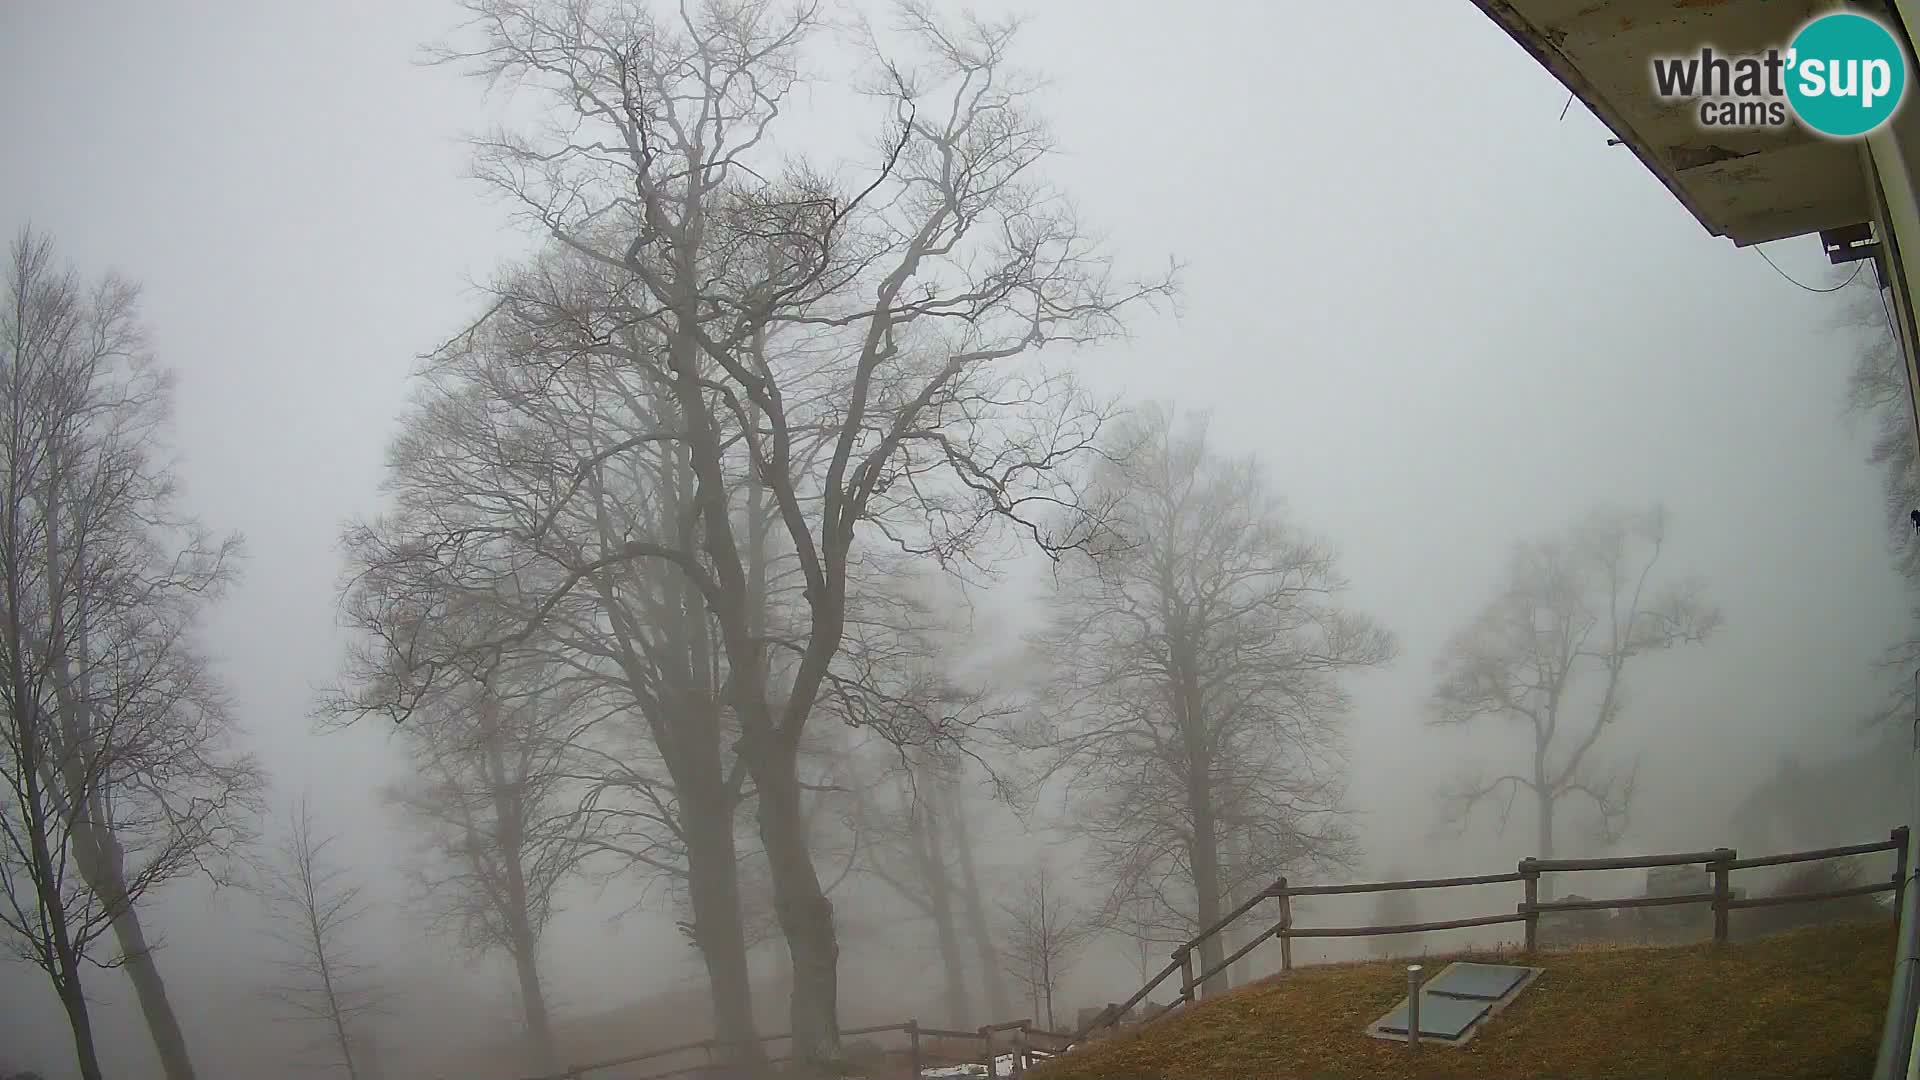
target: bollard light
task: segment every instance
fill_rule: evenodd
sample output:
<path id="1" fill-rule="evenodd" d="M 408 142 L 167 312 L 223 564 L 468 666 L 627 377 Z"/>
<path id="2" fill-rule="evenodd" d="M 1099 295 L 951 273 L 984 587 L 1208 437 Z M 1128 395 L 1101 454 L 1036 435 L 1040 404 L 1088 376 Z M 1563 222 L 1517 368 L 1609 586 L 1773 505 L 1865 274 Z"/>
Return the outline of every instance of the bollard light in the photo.
<path id="1" fill-rule="evenodd" d="M 1411 1050 L 1418 1051 L 1420 1043 L 1420 990 L 1423 980 L 1423 966 L 1416 964 L 1407 966 L 1408 990 L 1408 1044 Z"/>

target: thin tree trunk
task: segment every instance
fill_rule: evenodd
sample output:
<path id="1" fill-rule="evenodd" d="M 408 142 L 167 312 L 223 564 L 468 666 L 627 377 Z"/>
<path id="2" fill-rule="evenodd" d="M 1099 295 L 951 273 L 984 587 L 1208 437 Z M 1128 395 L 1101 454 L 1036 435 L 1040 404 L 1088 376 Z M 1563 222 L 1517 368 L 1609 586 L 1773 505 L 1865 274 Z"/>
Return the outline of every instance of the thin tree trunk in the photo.
<path id="1" fill-rule="evenodd" d="M 72 839 L 76 869 L 105 909 L 115 913 L 111 923 L 123 960 L 122 965 L 132 985 L 166 1080 L 195 1080 L 195 1071 L 182 1031 L 136 909 L 126 893 L 124 849 L 113 832 L 98 795 L 75 791 L 71 797 L 85 799 L 91 810 L 85 823 L 75 823 Z M 82 731 L 69 730 L 69 737 L 78 740 L 85 736 Z"/>
<path id="2" fill-rule="evenodd" d="M 558 1066 L 558 1053 L 552 1034 L 550 1019 L 538 970 L 536 947 L 532 940 L 517 940 L 513 953 L 523 1015 L 531 1050 L 537 1068 L 543 1071 L 554 1071 Z M 515 928 L 515 938 L 522 938 L 519 928 Z"/>
<path id="3" fill-rule="evenodd" d="M 1535 769 L 1536 782 L 1535 787 L 1538 808 L 1536 850 L 1538 859 L 1550 859 L 1554 857 L 1554 821 L 1555 801 L 1547 773 L 1544 751 L 1542 746 L 1536 754 Z M 1541 901 L 1553 899 L 1553 877 L 1549 874 L 1542 874 L 1538 883 L 1538 896 Z"/>
<path id="4" fill-rule="evenodd" d="M 524 878 L 517 851 L 506 864 L 509 894 L 518 905 L 509 914 L 509 931 L 527 1037 L 538 1068 L 548 1071 L 558 1068 L 558 1055 L 551 1028 L 550 1018 L 538 969 L 538 942 L 528 922 Z"/>
<path id="5" fill-rule="evenodd" d="M 102 1080 L 103 1075 L 97 1055 L 88 1007 L 79 983 L 77 958 L 70 960 L 63 956 L 61 965 L 68 969 L 62 980 L 66 985 L 61 988 L 60 995 L 75 1041 L 76 1061 L 82 1080 Z"/>
<path id="6" fill-rule="evenodd" d="M 981 983 L 991 1017 L 996 1022 L 1013 1019 L 1011 1003 L 1006 990 L 1002 960 L 992 935 L 976 870 L 970 831 L 963 800 L 956 795 L 952 801 L 953 811 L 949 817 L 956 845 L 961 874 L 962 896 L 970 932 L 976 946 Z"/>
<path id="7" fill-rule="evenodd" d="M 101 1071 L 80 975 L 81 953 L 73 941 L 49 839 L 40 770 L 56 771 L 66 784 L 67 796 L 57 801 L 73 818 L 67 827 L 84 841 L 91 826 L 79 803 L 88 798 L 87 784 L 74 782 L 75 773 L 82 768 L 80 746 L 71 743 L 50 762 L 41 735 L 42 712 L 37 691 L 28 686 L 20 657 L 28 655 L 16 605 L 9 604 L 10 643 L 14 658 L 14 708 L 32 710 L 23 721 L 15 714 L 19 746 L 17 768 L 26 788 L 29 834 L 39 898 L 60 973 L 54 980 L 75 1037 L 77 1064 L 84 1080 L 100 1080 Z M 48 606 L 53 642 L 49 642 L 58 689 L 73 685 L 62 638 L 64 593 L 55 584 L 64 580 L 60 558 L 59 448 L 50 449 L 49 480 L 45 497 Z M 64 735 L 71 737 L 76 710 L 70 703 L 58 716 Z M 17 598 L 18 590 L 10 578 L 10 598 Z"/>
<path id="8" fill-rule="evenodd" d="M 516 970 L 527 1037 L 538 1068 L 549 1072 L 558 1067 L 557 1055 L 537 965 L 538 941 L 529 920 L 529 899 L 523 862 L 525 847 L 525 811 L 520 790 L 523 772 L 509 770 L 499 702 L 489 694 L 485 703 L 485 762 L 494 818 L 496 842 L 505 879 L 506 891 L 504 917 Z M 528 707 L 538 711 L 538 697 Z"/>
<path id="9" fill-rule="evenodd" d="M 49 972 L 67 1014 L 75 1044 L 77 1065 L 83 1080 L 102 1080 L 89 1013 L 80 978 L 81 959 L 73 944 L 64 898 L 59 890 L 46 817 L 45 794 L 41 774 L 44 759 L 37 715 L 22 720 L 16 715 L 14 721 L 18 740 L 19 774 L 25 790 L 26 828 L 33 867 L 32 877 L 57 972 Z M 9 609 L 9 625 L 16 668 L 11 672 L 16 701 L 34 708 L 24 675 L 17 667 L 21 637 L 16 608 Z"/>
<path id="10" fill-rule="evenodd" d="M 913 810 L 915 853 L 928 893 L 928 900 L 942 963 L 948 1012 L 947 1026 L 968 1031 L 975 1026 L 964 971 L 951 895 L 951 888 L 937 808 L 933 805 L 931 790 L 918 793 Z"/>
<path id="11" fill-rule="evenodd" d="M 344 1066 L 350 1080 L 360 1080 L 340 1001 L 334 986 L 331 965 L 327 957 L 326 940 L 320 921 L 321 901 L 315 890 L 313 860 L 309 853 L 301 870 L 304 905 L 308 932 L 313 943 L 313 957 L 321 982 L 321 987 L 327 1009 L 327 1017 Z"/>
<path id="12" fill-rule="evenodd" d="M 124 887 L 115 886 L 120 913 L 114 920 L 113 927 L 124 961 L 124 969 L 135 990 L 140 1007 L 167 1080 L 194 1080 L 195 1073 L 185 1039 L 136 911 L 125 899 Z M 118 863 L 118 844 L 114 843 L 112 851 Z M 115 880 L 121 875 L 116 866 Z"/>
<path id="13" fill-rule="evenodd" d="M 1058 1030 L 1054 1023 L 1053 1012 L 1054 987 L 1055 977 L 1050 959 L 1043 959 L 1043 1010 L 1035 1011 L 1043 1011 L 1046 1025 L 1049 1030 Z"/>

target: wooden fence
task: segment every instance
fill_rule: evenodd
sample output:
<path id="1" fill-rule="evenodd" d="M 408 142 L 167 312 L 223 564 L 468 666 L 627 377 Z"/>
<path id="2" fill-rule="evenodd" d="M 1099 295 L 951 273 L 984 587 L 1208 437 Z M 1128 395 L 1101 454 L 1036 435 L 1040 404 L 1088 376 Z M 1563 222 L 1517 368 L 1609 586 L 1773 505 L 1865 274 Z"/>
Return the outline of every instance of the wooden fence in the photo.
<path id="1" fill-rule="evenodd" d="M 1072 1035 L 1036 1027 L 1030 1018 L 961 1031 L 919 1025 L 917 1020 L 840 1030 L 842 1039 L 899 1032 L 907 1036 L 905 1049 L 890 1056 L 904 1057 L 905 1075 L 917 1079 L 926 1068 L 948 1065 L 984 1064 L 989 1080 L 1000 1076 L 999 1059 L 1010 1059 L 1005 1076 L 1018 1077 L 1040 1060 L 1062 1053 L 1074 1039 Z M 682 1054 L 705 1054 L 705 1063 L 676 1066 L 647 1074 L 637 1080 L 665 1080 L 676 1077 L 733 1077 L 720 1061 L 723 1044 L 712 1038 L 589 1063 L 570 1065 L 560 1072 L 531 1077 L 525 1080 L 591 1080 L 591 1074 Z M 978 1055 L 959 1057 L 933 1053 L 928 1041 L 979 1043 Z M 792 1039 L 790 1033 L 760 1036 L 755 1040 L 763 1045 Z M 792 1055 L 771 1055 L 764 1059 L 770 1066 L 790 1061 Z"/>
<path id="2" fill-rule="evenodd" d="M 1695 904 L 1712 905 L 1715 943 L 1728 941 L 1730 911 L 1779 905 L 1812 903 L 1893 891 L 1898 911 L 1907 875 L 1907 828 L 1902 826 L 1882 841 L 1743 859 L 1732 849 L 1605 859 L 1522 859 L 1514 872 L 1461 877 L 1337 885 L 1292 886 L 1282 877 L 1172 952 L 1172 961 L 1123 1004 L 1111 1005 L 1074 1033 L 1052 1032 L 1023 1019 L 964 1031 L 921 1026 L 917 1020 L 842 1030 L 843 1039 L 898 1032 L 906 1036 L 906 1047 L 887 1056 L 902 1058 L 906 1076 L 918 1079 L 925 1068 L 949 1064 L 985 1064 L 989 1080 L 997 1078 L 999 1058 L 1009 1058 L 1008 1076 L 1020 1076 L 1038 1060 L 1058 1054 L 1103 1028 L 1114 1026 L 1177 972 L 1180 976 L 1180 996 L 1158 1017 L 1197 1000 L 1213 979 L 1268 940 L 1279 940 L 1282 972 L 1293 969 L 1292 940 L 1300 938 L 1372 937 L 1523 923 L 1526 952 L 1536 951 L 1542 913 L 1645 908 Z M 1493 885 L 1522 883 L 1523 897 L 1513 911 L 1473 917 L 1410 923 L 1337 927 L 1299 927 L 1293 921 L 1293 898 Z M 1541 874 L 1700 865 L 1712 876 L 1712 891 L 1665 896 L 1540 901 L 1538 888 Z M 1886 852 L 1896 852 L 1897 868 L 1889 880 L 1828 890 L 1757 897 L 1736 897 L 1730 879 L 1734 871 Z M 591 1080 L 594 1073 L 682 1054 L 704 1054 L 707 1063 L 677 1066 L 645 1075 L 638 1080 L 666 1080 L 671 1077 L 732 1077 L 720 1063 L 722 1043 L 706 1039 L 567 1068 L 528 1080 Z M 1196 973 L 1194 959 L 1201 946 L 1270 900 L 1277 902 L 1277 921 L 1211 967 Z M 934 1054 L 928 1041 L 978 1043 L 978 1057 Z M 762 1045 L 790 1040 L 790 1033 L 758 1037 Z M 790 1054 L 766 1057 L 768 1064 L 787 1062 Z"/>
<path id="3" fill-rule="evenodd" d="M 1283 876 L 1175 950 L 1171 962 L 1123 1004 L 1110 1005 L 1072 1036 L 1074 1043 L 1103 1028 L 1117 1025 L 1157 988 L 1179 973 L 1180 994 L 1169 1008 L 1148 1020 L 1194 1002 L 1212 980 L 1271 938 L 1280 942 L 1282 972 L 1293 969 L 1292 940 L 1299 938 L 1370 937 L 1524 923 L 1525 949 L 1530 954 L 1537 948 L 1542 913 L 1656 907 L 1695 904 L 1710 904 L 1714 915 L 1713 941 L 1723 944 L 1729 937 L 1729 913 L 1733 910 L 1834 900 L 1893 891 L 1898 911 L 1907 874 L 1907 826 L 1893 829 L 1888 840 L 1743 859 L 1732 849 L 1604 859 L 1522 859 L 1514 872 L 1449 878 L 1338 885 L 1292 886 Z M 1338 927 L 1298 927 L 1293 922 L 1292 898 L 1505 884 L 1522 883 L 1525 895 L 1513 911 L 1474 917 L 1390 925 Z M 1747 898 L 1734 896 L 1730 881 L 1733 871 L 1885 852 L 1896 851 L 1897 867 L 1890 880 L 1836 889 Z M 1712 891 L 1665 896 L 1652 895 L 1617 899 L 1540 901 L 1538 886 L 1542 873 L 1651 868 L 1702 865 L 1712 878 Z M 1195 972 L 1194 957 L 1203 944 L 1253 912 L 1263 901 L 1277 901 L 1278 920 L 1207 970 Z"/>

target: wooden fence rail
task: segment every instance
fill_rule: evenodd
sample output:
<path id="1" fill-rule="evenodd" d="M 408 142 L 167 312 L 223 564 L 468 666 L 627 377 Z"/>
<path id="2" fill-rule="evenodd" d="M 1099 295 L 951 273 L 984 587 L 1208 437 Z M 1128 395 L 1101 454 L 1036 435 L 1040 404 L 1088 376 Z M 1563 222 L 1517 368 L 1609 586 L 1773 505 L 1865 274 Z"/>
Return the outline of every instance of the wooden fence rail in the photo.
<path id="1" fill-rule="evenodd" d="M 1333 885 L 1292 886 L 1282 877 L 1172 952 L 1172 962 L 1124 1003 L 1108 1006 L 1072 1036 L 1076 1043 L 1102 1028 L 1114 1026 L 1178 971 L 1181 989 L 1175 1002 L 1148 1020 L 1196 1001 L 1215 978 L 1269 939 L 1280 941 L 1282 972 L 1293 969 L 1291 941 L 1297 938 L 1371 937 L 1524 922 L 1524 950 L 1536 952 L 1542 913 L 1631 909 L 1707 904 L 1714 913 L 1714 942 L 1728 941 L 1730 911 L 1825 901 L 1892 891 L 1896 910 L 1903 899 L 1907 870 L 1907 826 L 1893 829 L 1886 840 L 1743 859 L 1732 848 L 1599 859 L 1521 859 L 1515 872 L 1444 878 Z M 1342 927 L 1299 927 L 1293 922 L 1292 898 L 1506 884 L 1521 883 L 1525 893 L 1513 911 L 1474 917 L 1401 924 Z M 1734 896 L 1730 879 L 1733 871 L 1885 852 L 1896 852 L 1897 867 L 1889 880 L 1845 888 L 1750 898 Z M 1713 891 L 1594 900 L 1539 900 L 1539 881 L 1542 874 L 1680 866 L 1699 865 L 1712 877 Z M 1213 966 L 1196 973 L 1193 958 L 1202 945 L 1246 916 L 1266 899 L 1279 902 L 1278 920 Z"/>
<path id="2" fill-rule="evenodd" d="M 1000 1057 L 1012 1058 L 1006 1077 L 1019 1077 L 1039 1060 L 1057 1055 L 1077 1040 L 1073 1034 L 1036 1027 L 1031 1018 L 988 1025 L 969 1031 L 923 1026 L 915 1020 L 840 1030 L 842 1038 L 900 1032 L 907 1036 L 906 1054 L 913 1078 L 930 1066 L 946 1064 L 975 1064 L 971 1060 L 928 1062 L 922 1043 L 922 1038 L 981 1043 L 980 1063 L 986 1066 L 988 1080 L 998 1080 Z M 715 1056 L 727 1045 L 711 1038 L 581 1064 L 569 1065 L 559 1072 L 527 1078 L 523 1080 L 591 1080 L 592 1073 L 679 1054 L 704 1052 L 709 1060 L 703 1064 L 677 1066 L 643 1076 L 638 1080 L 666 1080 L 716 1068 Z M 755 1037 L 761 1045 L 791 1039 L 791 1032 Z M 762 1059 L 770 1065 L 791 1061 L 791 1055 L 769 1055 Z"/>

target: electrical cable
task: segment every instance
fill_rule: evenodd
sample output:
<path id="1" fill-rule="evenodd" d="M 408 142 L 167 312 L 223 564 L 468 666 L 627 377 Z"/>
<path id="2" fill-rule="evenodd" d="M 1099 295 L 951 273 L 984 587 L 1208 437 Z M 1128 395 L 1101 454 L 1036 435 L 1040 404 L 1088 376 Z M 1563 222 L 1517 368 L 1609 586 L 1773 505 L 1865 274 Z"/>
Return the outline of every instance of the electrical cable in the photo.
<path id="1" fill-rule="evenodd" d="M 1852 274 L 1844 281 L 1831 287 L 1819 288 L 1806 285 L 1796 280 L 1779 267 L 1761 247 L 1755 245 L 1752 249 L 1757 253 L 1783 278 L 1792 284 L 1810 293 L 1824 294 L 1836 292 L 1851 284 L 1861 271 L 1862 265 L 1856 265 Z M 1861 264 L 1866 260 L 1860 260 Z"/>

